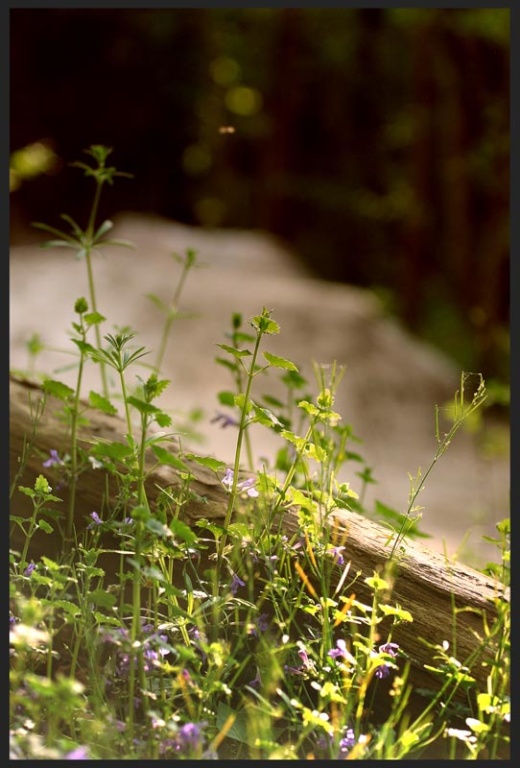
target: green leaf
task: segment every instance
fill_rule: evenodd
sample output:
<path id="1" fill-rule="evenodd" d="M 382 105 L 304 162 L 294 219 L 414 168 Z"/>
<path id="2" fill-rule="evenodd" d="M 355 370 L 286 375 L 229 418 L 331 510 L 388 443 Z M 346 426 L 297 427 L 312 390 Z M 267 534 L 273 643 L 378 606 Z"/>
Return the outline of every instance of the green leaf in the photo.
<path id="1" fill-rule="evenodd" d="M 287 370 L 298 372 L 297 366 L 292 362 L 286 359 L 264 351 L 263 355 L 267 362 L 272 366 L 277 368 L 281 368 Z"/>
<path id="2" fill-rule="evenodd" d="M 106 414 L 112 415 L 116 415 L 118 411 L 116 407 L 105 397 L 91 390 L 88 397 L 90 405 L 100 411 Z"/>
<path id="3" fill-rule="evenodd" d="M 170 523 L 169 527 L 176 538 L 182 540 L 186 545 L 191 546 L 196 542 L 198 538 L 195 532 L 189 526 L 179 519 L 173 519 Z"/>
<path id="4" fill-rule="evenodd" d="M 278 334 L 280 331 L 280 325 L 270 318 L 271 312 L 264 307 L 261 315 L 254 316 L 250 320 L 251 325 L 261 334 Z"/>
<path id="5" fill-rule="evenodd" d="M 251 403 L 253 409 L 255 414 L 254 421 L 259 423 L 265 426 L 272 427 L 279 430 L 283 428 L 284 426 L 280 420 L 269 410 L 261 407 L 254 403 Z"/>
<path id="6" fill-rule="evenodd" d="M 159 408 L 139 398 L 132 396 L 127 396 L 127 403 L 131 405 L 135 408 L 141 413 L 146 415 L 155 414 L 161 411 Z"/>
<path id="7" fill-rule="evenodd" d="M 112 626 L 120 626 L 120 619 L 112 616 L 103 614 L 95 610 L 93 614 L 98 624 L 102 626 L 108 624 Z"/>
<path id="8" fill-rule="evenodd" d="M 122 461 L 133 453 L 132 449 L 127 445 L 116 441 L 111 443 L 98 443 L 92 447 L 90 453 L 97 458 L 108 458 Z"/>
<path id="9" fill-rule="evenodd" d="M 37 527 L 45 533 L 47 534 L 51 534 L 54 532 L 54 528 L 46 521 L 42 519 L 40 519 Z"/>
<path id="10" fill-rule="evenodd" d="M 222 405 L 231 407 L 235 405 L 235 396 L 233 392 L 229 391 L 220 391 L 217 396 L 219 401 Z"/>
<path id="11" fill-rule="evenodd" d="M 240 358 L 248 356 L 252 354 L 249 350 L 245 349 L 243 350 L 232 347 L 226 344 L 221 343 L 217 343 L 217 346 L 230 354 L 236 358 Z"/>
<path id="12" fill-rule="evenodd" d="M 166 314 L 169 308 L 167 304 L 160 299 L 157 295 L 148 293 L 150 294 L 145 294 L 145 297 L 149 299 L 162 313 Z"/>
<path id="13" fill-rule="evenodd" d="M 285 406 L 284 405 L 280 400 L 275 397 L 266 394 L 262 396 L 262 400 L 268 405 L 278 408 L 282 408 Z"/>
<path id="14" fill-rule="evenodd" d="M 233 709 L 228 705 L 223 702 L 219 702 L 217 712 L 216 725 L 218 730 L 222 729 L 230 717 L 234 718 L 233 723 L 226 733 L 227 738 L 246 744 L 250 744 L 250 733 L 249 718 L 245 710 L 239 711 Z"/>
<path id="15" fill-rule="evenodd" d="M 87 600 L 91 602 L 95 605 L 99 607 L 106 608 L 112 608 L 115 603 L 117 599 L 116 596 L 101 589 L 97 589 L 87 594 Z"/>
<path id="16" fill-rule="evenodd" d="M 413 622 L 413 618 L 412 614 L 408 611 L 399 607 L 395 607 L 384 604 L 379 604 L 379 608 L 385 616 L 392 616 L 406 622 Z"/>
<path id="17" fill-rule="evenodd" d="M 171 537 L 171 532 L 169 528 L 163 523 L 156 519 L 150 516 L 145 521 L 145 525 L 146 529 L 155 534 L 162 537 L 167 538 Z"/>
<path id="18" fill-rule="evenodd" d="M 171 466 L 180 471 L 188 471 L 186 464 L 177 456 L 170 451 L 158 445 L 151 445 L 151 450 L 161 464 Z"/>
<path id="19" fill-rule="evenodd" d="M 62 382 L 50 379 L 46 379 L 43 383 L 43 388 L 46 393 L 66 402 L 70 400 L 74 397 L 74 390 L 70 387 Z"/>
<path id="20" fill-rule="evenodd" d="M 73 602 L 61 599 L 55 599 L 52 603 L 54 607 L 58 607 L 62 609 L 72 618 L 81 614 L 81 612 L 77 604 L 73 603 Z"/>
<path id="21" fill-rule="evenodd" d="M 166 413 L 160 410 L 154 417 L 157 424 L 161 427 L 166 427 L 171 426 L 172 422 L 172 418 Z"/>
<path id="22" fill-rule="evenodd" d="M 208 468 L 216 472 L 223 471 L 227 468 L 227 464 L 224 462 L 211 457 L 201 456 L 191 453 L 185 454 L 185 458 L 194 462 L 200 465 Z"/>
<path id="23" fill-rule="evenodd" d="M 105 234 L 113 228 L 113 222 L 109 220 L 105 220 L 100 226 L 94 235 L 92 240 L 97 241 Z"/>
<path id="24" fill-rule="evenodd" d="M 84 319 L 88 326 L 100 324 L 106 320 L 104 316 L 98 312 L 92 312 L 85 314 Z"/>

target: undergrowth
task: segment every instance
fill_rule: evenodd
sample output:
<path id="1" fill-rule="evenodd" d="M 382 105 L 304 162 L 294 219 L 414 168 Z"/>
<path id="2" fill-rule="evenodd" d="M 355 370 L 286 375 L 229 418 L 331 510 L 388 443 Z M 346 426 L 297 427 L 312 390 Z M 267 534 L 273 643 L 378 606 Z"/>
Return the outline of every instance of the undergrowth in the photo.
<path id="1" fill-rule="evenodd" d="M 142 365 L 152 351 L 135 344 L 136 334 L 131 328 L 102 333 L 107 320 L 97 306 L 93 262 L 95 251 L 107 245 L 132 245 L 107 238 L 112 222 L 96 223 L 101 189 L 122 174 L 106 164 L 111 150 L 95 144 L 87 152 L 93 164 L 75 163 L 96 184 L 92 211 L 85 231 L 66 214 L 67 232 L 40 223 L 38 227 L 53 236 L 46 246 L 69 248 L 86 263 L 90 296 L 76 298 L 70 336 L 77 358 L 75 387 L 46 374 L 11 487 L 10 611 L 10 751 L 12 759 L 401 759 L 406 757 L 491 758 L 508 755 L 510 617 L 509 602 L 500 596 L 509 583 L 509 520 L 497 525 L 497 558 L 485 571 L 497 584 L 493 622 L 484 619 L 474 658 L 458 659 L 446 637 L 430 643 L 431 667 L 440 682 L 414 707 L 413 665 L 407 648 L 395 641 L 396 629 L 413 622 L 413 607 L 393 602 L 385 572 L 351 572 L 348 537 L 338 538 L 337 513 L 371 514 L 364 506 L 364 489 L 374 478 L 358 452 L 358 438 L 333 407 L 343 371 L 336 363 L 315 366 L 316 382 L 309 385 L 294 362 L 269 352 L 269 337 L 281 331 L 271 311 L 265 307 L 247 323 L 236 312 L 215 361 L 229 370 L 230 389 L 217 394 L 219 408 L 214 420 L 237 434 L 233 466 L 184 448 L 169 413 L 156 403 L 170 384 L 160 373 L 185 282 L 198 260 L 193 250 L 178 258 L 182 271 L 170 304 L 149 297 L 165 318 L 153 364 Z M 379 520 L 388 530 L 388 561 L 398 567 L 409 540 L 420 535 L 418 497 L 425 479 L 448 448 L 458 429 L 482 404 L 487 393 L 482 376 L 468 399 L 464 391 L 469 378 L 463 374 L 449 432 L 437 431 L 438 446 L 427 472 L 412 479 L 407 509 L 403 515 L 379 504 Z M 65 440 L 43 455 L 38 442 L 40 419 L 52 403 L 59 402 Z M 248 427 L 257 423 L 279 435 L 280 449 L 272 463 L 258 468 Z M 124 428 L 113 441 L 93 433 L 88 441 L 81 439 L 95 415 L 120 415 Z M 284 385 L 286 398 L 255 395 L 257 376 L 278 376 Z M 200 491 L 200 474 L 213 477 L 222 498 L 218 514 Z M 95 473 L 100 506 L 86 511 L 82 499 L 82 481 Z M 472 668 L 484 646 L 490 660 L 483 685 L 472 678 Z M 100 375 L 100 391 L 83 391 L 84 368 L 96 364 Z M 359 492 L 339 478 L 342 467 L 358 464 Z M 152 491 L 150 479 L 160 466 L 177 479 Z M 24 479 L 32 460 L 42 468 L 30 484 Z M 44 554 L 35 544 L 39 536 L 49 542 Z M 295 519 L 293 529 L 283 525 L 289 514 Z"/>

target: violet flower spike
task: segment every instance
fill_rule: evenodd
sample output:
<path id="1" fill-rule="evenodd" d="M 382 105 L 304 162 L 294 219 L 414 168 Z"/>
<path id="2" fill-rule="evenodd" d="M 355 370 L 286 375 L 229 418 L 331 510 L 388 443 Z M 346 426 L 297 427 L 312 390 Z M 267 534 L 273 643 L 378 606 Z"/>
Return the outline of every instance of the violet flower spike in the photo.
<path id="1" fill-rule="evenodd" d="M 250 498 L 258 497 L 259 493 L 254 486 L 256 482 L 255 478 L 249 478 L 236 484 L 236 489 L 237 493 L 246 493 Z M 234 480 L 234 470 L 228 467 L 221 481 L 225 488 L 230 492 L 231 492 Z"/>
<path id="2" fill-rule="evenodd" d="M 233 572 L 232 576 L 232 580 L 230 588 L 231 593 L 234 597 L 236 595 L 239 587 L 245 586 L 245 582 L 240 579 L 237 574 Z"/>
<path id="3" fill-rule="evenodd" d="M 328 548 L 325 553 L 335 558 L 337 564 L 340 566 L 344 565 L 344 558 L 342 552 L 347 548 L 344 546 L 340 546 L 336 547 L 332 546 Z"/>
<path id="4" fill-rule="evenodd" d="M 90 515 L 91 518 L 93 522 L 88 525 L 87 527 L 88 531 L 96 526 L 101 525 L 103 521 L 102 520 L 99 516 L 97 512 L 93 511 Z"/>
<path id="5" fill-rule="evenodd" d="M 216 415 L 210 420 L 210 423 L 217 423 L 221 422 L 220 425 L 222 429 L 232 426 L 238 427 L 239 423 L 236 419 L 222 412 L 217 411 Z"/>
<path id="6" fill-rule="evenodd" d="M 392 658 L 396 658 L 398 654 L 399 646 L 398 644 L 391 642 L 379 645 L 379 652 L 389 654 Z M 390 673 L 391 668 L 389 664 L 385 663 L 377 667 L 375 672 L 375 676 L 380 679 L 386 678 Z"/>
<path id="7" fill-rule="evenodd" d="M 43 467 L 51 467 L 57 465 L 61 465 L 65 462 L 60 458 L 57 449 L 50 449 L 50 456 L 47 460 L 43 462 Z"/>

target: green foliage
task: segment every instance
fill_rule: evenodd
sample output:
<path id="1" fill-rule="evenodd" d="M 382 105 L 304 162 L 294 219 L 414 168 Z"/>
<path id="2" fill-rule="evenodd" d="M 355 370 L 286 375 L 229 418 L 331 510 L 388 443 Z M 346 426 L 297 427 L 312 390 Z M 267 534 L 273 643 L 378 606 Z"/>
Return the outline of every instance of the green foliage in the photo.
<path id="1" fill-rule="evenodd" d="M 267 308 L 248 320 L 255 333 L 243 332 L 241 314 L 232 314 L 228 343 L 217 345 L 227 356 L 216 360 L 229 371 L 234 387 L 217 394 L 218 401 L 236 414 L 237 438 L 234 465 L 178 448 L 174 454 L 161 444 L 172 437 L 152 427 L 171 427 L 173 417 L 156 404 L 171 382 L 160 378 L 158 367 L 132 387 L 130 373 L 148 350 L 129 347 L 135 335 L 127 330 L 103 336 L 107 347 L 87 342 L 87 335 L 105 320 L 82 299 L 75 303 L 74 342 L 79 353 L 76 389 L 48 377 L 43 392 L 59 402 L 71 444 L 62 458 L 54 449 L 43 464 L 65 485 L 70 499 L 65 521 L 55 507 L 60 502 L 44 473 L 17 491 L 33 505 L 29 519 L 17 512 L 18 495 L 12 497 L 11 529 L 21 531 L 22 551 L 10 552 L 10 721 L 11 759 L 53 759 L 390 759 L 419 758 L 429 745 L 447 745 L 444 756 L 456 757 L 459 744 L 467 757 L 499 756 L 508 749 L 510 621 L 509 601 L 496 596 L 498 620 L 490 626 L 485 618 L 474 657 L 458 660 L 455 645 L 430 643 L 432 663 L 426 666 L 439 680 L 439 691 L 428 692 L 424 709 L 413 716 L 407 709 L 411 692 L 409 651 L 394 641 L 396 628 L 414 621 L 413 610 L 392 600 L 392 578 L 385 572 L 351 573 L 347 541 L 336 541 L 329 518 L 340 509 L 366 513 L 361 496 L 337 475 L 344 464 L 364 461 L 349 445 L 359 440 L 333 407 L 343 368 L 315 365 L 316 393 L 311 394 L 295 363 L 264 350 L 259 348 L 281 329 Z M 438 431 L 438 450 L 425 476 L 445 453 L 458 428 L 480 408 L 487 394 L 482 376 L 467 402 L 468 376 L 463 374 L 453 405 L 453 421 L 446 435 Z M 416 502 L 423 483 L 420 471 L 411 487 L 408 512 L 404 517 L 380 502 L 374 511 L 396 530 L 389 534 L 389 560 L 410 534 L 417 535 Z M 224 516 L 190 519 L 190 502 L 209 502 L 196 494 L 192 465 L 211 475 L 229 496 Z M 114 403 L 121 402 L 127 431 L 124 442 L 92 434 L 87 451 L 79 445 L 78 424 L 88 427 L 89 408 L 111 415 L 118 411 Z M 116 490 L 83 522 L 78 519 L 79 477 L 92 467 Z M 119 376 L 117 399 L 91 390 L 87 403 L 80 398 L 84 366 L 93 364 L 110 366 Z M 253 423 L 275 432 L 282 446 L 272 465 L 255 472 L 249 432 Z M 487 573 L 505 586 L 510 581 L 509 520 L 497 525 L 498 561 L 487 566 Z M 98 167 L 79 165 L 99 189 L 120 174 L 105 165 L 110 150 L 95 145 L 90 152 Z M 285 384 L 286 399 L 266 395 L 261 406 L 253 396 L 257 376 L 274 374 Z M 57 557 L 37 556 L 31 545 L 38 529 L 59 541 Z M 176 480 L 152 499 L 146 477 L 159 464 Z M 485 690 L 479 690 L 472 672 L 482 649 L 491 653 Z M 297 510 L 294 534 L 281 534 L 278 520 L 290 508 Z M 195 254 L 189 250 L 182 266 L 184 277 L 194 264 Z M 357 473 L 364 486 L 374 481 L 369 467 Z M 369 589 L 367 603 L 355 598 L 360 583 Z M 463 689 L 470 703 L 455 707 L 455 694 Z M 244 473 L 241 447 L 245 446 L 251 470 Z M 377 717 L 372 709 L 385 700 L 386 715 Z M 454 628 L 458 614 L 469 607 L 453 606 Z M 462 717 L 469 730 L 457 728 Z M 42 414 L 36 412 L 35 433 Z"/>

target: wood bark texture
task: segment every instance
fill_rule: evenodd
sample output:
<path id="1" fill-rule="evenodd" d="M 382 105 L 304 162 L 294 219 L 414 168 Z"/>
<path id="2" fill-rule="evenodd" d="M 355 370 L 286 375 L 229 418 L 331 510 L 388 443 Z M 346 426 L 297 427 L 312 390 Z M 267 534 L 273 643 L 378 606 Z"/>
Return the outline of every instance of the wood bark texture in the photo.
<path id="1" fill-rule="evenodd" d="M 392 640 L 398 642 L 411 660 L 410 680 L 414 687 L 439 688 L 440 677 L 425 670 L 424 664 L 435 665 L 432 651 L 422 640 L 437 644 L 448 641 L 453 652 L 462 663 L 474 654 L 484 636 L 483 616 L 491 628 L 497 615 L 495 598 L 510 599 L 504 587 L 476 570 L 456 562 L 449 562 L 441 555 L 418 543 L 406 541 L 405 551 L 391 569 L 392 590 L 388 601 L 410 611 L 414 622 L 401 624 L 393 630 Z M 54 448 L 62 455 L 69 449 L 66 425 L 56 414 L 63 404 L 47 396 L 43 415 L 34 430 L 35 405 L 45 395 L 37 383 L 10 376 L 10 448 L 11 482 L 30 487 L 40 473 L 46 474 L 53 486 L 52 471 L 42 468 L 42 462 Z M 359 576 L 345 594 L 355 593 L 357 601 L 372 604 L 372 592 L 363 580 L 378 571 L 387 578 L 391 542 L 386 528 L 355 513 L 340 510 L 328 519 L 334 530 L 334 540 L 343 542 L 345 560 L 351 563 L 346 585 L 359 572 Z M 181 509 L 183 520 L 192 526 L 200 517 L 223 522 L 228 502 L 228 495 L 214 472 L 186 460 L 194 477 L 191 487 L 205 502 L 194 500 Z M 105 472 L 90 470 L 81 475 L 77 496 L 77 526 L 85 527 L 90 511 L 101 509 L 102 500 L 107 493 Z M 123 419 L 89 410 L 89 424 L 80 428 L 80 443 L 86 448 L 96 438 L 125 442 L 126 425 Z M 162 488 L 176 488 L 182 482 L 177 471 L 170 466 L 163 465 L 148 474 L 146 488 L 152 509 Z M 484 652 L 472 667 L 472 673 L 483 691 L 491 657 Z M 283 511 L 281 518 L 282 531 L 290 535 L 299 530 L 297 508 Z M 11 508 L 17 514 L 30 514 L 27 497 L 15 491 Z M 59 542 L 50 542 L 48 536 L 36 541 L 31 557 L 50 552 L 52 546 L 59 547 Z M 21 543 L 15 529 L 10 546 L 19 551 Z M 19 471 L 25 441 L 28 446 L 23 472 Z M 381 643 L 386 641 L 385 632 L 390 625 L 381 624 Z M 179 449 L 173 440 L 168 448 L 175 453 Z M 335 576 L 337 583 L 344 569 L 339 567 Z M 454 618 L 454 607 L 463 610 Z M 63 491 L 54 491 L 66 501 Z M 452 645 L 456 635 L 456 651 Z"/>

